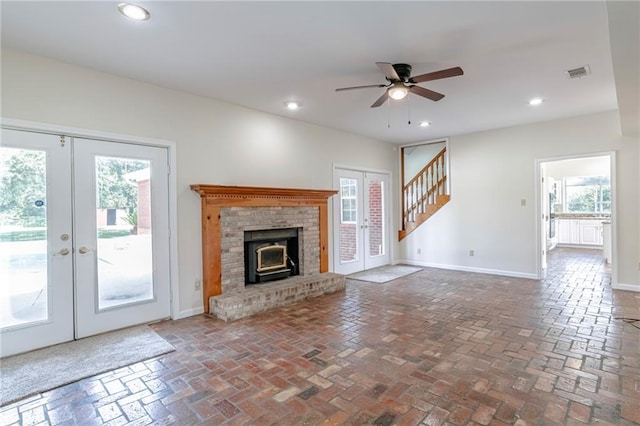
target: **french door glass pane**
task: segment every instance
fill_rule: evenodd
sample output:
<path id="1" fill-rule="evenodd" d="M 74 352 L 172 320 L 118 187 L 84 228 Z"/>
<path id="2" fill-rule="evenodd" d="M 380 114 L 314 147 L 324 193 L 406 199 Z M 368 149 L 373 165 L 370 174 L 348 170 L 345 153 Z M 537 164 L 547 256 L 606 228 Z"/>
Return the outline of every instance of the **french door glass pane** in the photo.
<path id="1" fill-rule="evenodd" d="M 368 221 L 369 241 L 369 257 L 384 255 L 384 249 L 385 245 L 384 238 L 385 233 L 384 228 L 384 181 L 369 180 L 369 217 Z"/>
<path id="2" fill-rule="evenodd" d="M 358 244 L 359 233 L 357 231 L 357 220 L 358 214 L 357 195 L 357 179 L 340 178 L 341 216 L 341 221 L 339 230 L 340 260 L 341 263 L 355 261 L 359 259 Z"/>
<path id="3" fill-rule="evenodd" d="M 45 151 L 0 147 L 0 327 L 4 328 L 48 319 L 48 280 L 46 196 L 47 190 L 47 160 Z"/>
<path id="4" fill-rule="evenodd" d="M 96 161 L 96 183 L 97 187 L 96 204 L 98 289 L 99 310 L 120 305 L 154 299 L 153 276 L 150 185 L 150 161 L 133 159 L 106 157 L 97 156 Z"/>

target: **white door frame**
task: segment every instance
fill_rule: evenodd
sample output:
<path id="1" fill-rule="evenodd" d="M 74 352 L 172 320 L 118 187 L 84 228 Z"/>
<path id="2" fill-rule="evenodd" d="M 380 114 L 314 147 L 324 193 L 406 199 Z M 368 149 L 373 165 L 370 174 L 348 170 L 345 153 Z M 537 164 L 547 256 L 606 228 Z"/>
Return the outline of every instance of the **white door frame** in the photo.
<path id="1" fill-rule="evenodd" d="M 0 127 L 11 129 L 68 136 L 73 137 L 123 143 L 161 147 L 168 149 L 169 174 L 168 178 L 169 202 L 168 208 L 169 212 L 170 261 L 171 319 L 178 319 L 180 314 L 178 278 L 178 248 L 177 243 L 178 239 L 177 230 L 177 182 L 176 143 L 173 141 L 139 137 L 57 125 L 7 118 L 0 118 Z"/>
<path id="2" fill-rule="evenodd" d="M 585 153 L 554 157 L 541 158 L 535 160 L 535 219 L 536 251 L 536 273 L 537 279 L 543 279 L 544 275 L 542 264 L 542 252 L 543 248 L 542 237 L 542 228 L 544 225 L 541 217 L 542 207 L 542 202 L 541 198 L 542 190 L 541 181 L 542 177 L 541 172 L 542 163 L 566 160 L 584 158 L 608 156 L 610 161 L 611 201 L 611 226 L 612 262 L 611 266 L 612 276 L 611 275 L 612 288 L 616 288 L 617 284 L 618 270 L 617 241 L 617 197 L 616 178 L 617 174 L 616 169 L 616 151 L 606 151 L 604 152 Z"/>
<path id="3" fill-rule="evenodd" d="M 385 218 L 385 239 L 387 242 L 387 248 L 389 255 L 389 262 L 393 264 L 394 256 L 391 227 L 394 222 L 393 213 L 395 211 L 392 207 L 394 202 L 392 175 L 390 171 L 386 170 L 367 168 L 342 164 L 334 162 L 332 170 L 332 178 L 334 188 L 339 187 L 335 179 L 336 169 L 347 170 L 364 173 L 375 173 L 385 175 L 388 180 L 388 190 L 387 201 L 384 212 Z M 336 236 L 336 228 L 340 224 L 335 222 L 335 205 L 332 203 L 338 203 L 340 199 L 339 194 L 335 197 L 331 197 L 331 218 L 332 232 L 330 232 L 332 240 L 332 269 L 335 273 L 337 263 L 339 260 L 339 256 L 337 256 L 339 240 Z"/>

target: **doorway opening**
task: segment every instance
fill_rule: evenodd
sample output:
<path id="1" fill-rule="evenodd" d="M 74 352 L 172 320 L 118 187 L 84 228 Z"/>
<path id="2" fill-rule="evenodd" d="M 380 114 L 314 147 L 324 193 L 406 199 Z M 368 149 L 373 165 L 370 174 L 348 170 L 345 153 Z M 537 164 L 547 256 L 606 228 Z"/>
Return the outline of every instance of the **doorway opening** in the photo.
<path id="1" fill-rule="evenodd" d="M 568 248 L 586 252 L 591 257 L 601 258 L 606 269 L 610 271 L 615 282 L 615 153 L 607 152 L 567 157 L 551 158 L 537 161 L 538 227 L 538 277 L 543 279 L 548 268 L 548 257 L 552 254 L 555 262 Z"/>

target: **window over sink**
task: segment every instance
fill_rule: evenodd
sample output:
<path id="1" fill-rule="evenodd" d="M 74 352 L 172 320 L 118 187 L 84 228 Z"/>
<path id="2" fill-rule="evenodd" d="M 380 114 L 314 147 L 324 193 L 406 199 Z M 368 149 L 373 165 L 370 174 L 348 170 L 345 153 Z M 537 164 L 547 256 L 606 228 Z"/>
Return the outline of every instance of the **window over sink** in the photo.
<path id="1" fill-rule="evenodd" d="M 564 211 L 568 213 L 611 213 L 611 188 L 609 176 L 578 176 L 564 178 Z"/>

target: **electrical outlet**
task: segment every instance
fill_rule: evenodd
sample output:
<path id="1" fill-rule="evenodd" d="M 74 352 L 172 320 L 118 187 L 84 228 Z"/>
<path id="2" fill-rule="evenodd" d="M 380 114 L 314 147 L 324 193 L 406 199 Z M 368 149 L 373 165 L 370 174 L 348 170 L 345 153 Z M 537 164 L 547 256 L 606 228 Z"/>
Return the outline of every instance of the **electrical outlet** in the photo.
<path id="1" fill-rule="evenodd" d="M 473 256 L 475 255 L 475 251 L 472 249 L 470 249 L 469 252 L 469 256 Z"/>
<path id="2" fill-rule="evenodd" d="M 417 254 L 421 254 L 421 248 L 417 248 Z"/>
<path id="3" fill-rule="evenodd" d="M 520 202 L 521 202 L 521 206 L 523 207 L 527 205 L 527 200 L 525 199 L 521 199 Z"/>
<path id="4" fill-rule="evenodd" d="M 201 288 L 201 282 L 200 280 L 196 280 L 195 283 L 195 290 L 200 290 Z"/>

